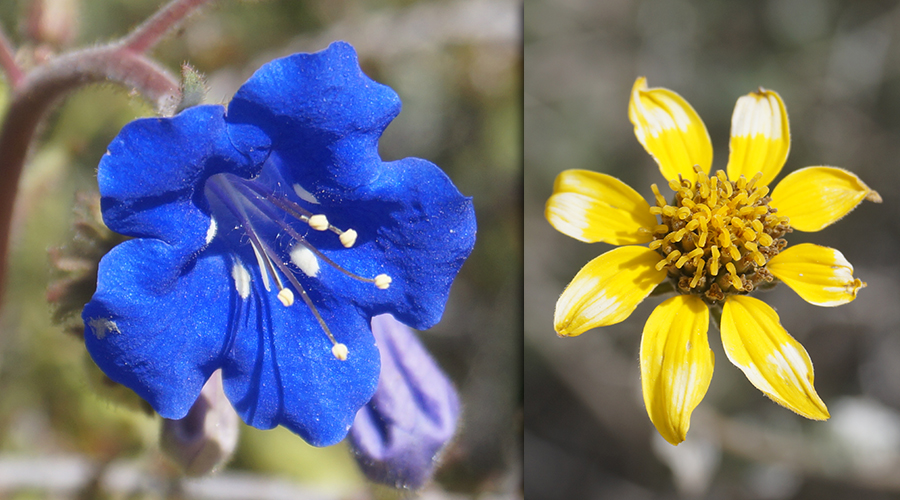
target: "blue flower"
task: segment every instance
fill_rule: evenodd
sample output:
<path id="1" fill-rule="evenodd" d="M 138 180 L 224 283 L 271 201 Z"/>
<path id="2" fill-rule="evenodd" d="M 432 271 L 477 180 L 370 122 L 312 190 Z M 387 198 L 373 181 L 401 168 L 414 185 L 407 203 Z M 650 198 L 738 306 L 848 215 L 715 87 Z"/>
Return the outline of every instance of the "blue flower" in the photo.
<path id="1" fill-rule="evenodd" d="M 401 108 L 397 94 L 363 75 L 352 46 L 338 42 L 316 54 L 297 54 L 265 64 L 239 90 L 228 107 L 207 105 L 190 108 L 174 117 L 138 119 L 124 127 L 100 162 L 98 177 L 104 221 L 112 230 L 134 238 L 116 247 L 100 261 L 97 290 L 83 312 L 86 346 L 95 362 L 112 379 L 134 390 L 167 419 L 184 418 L 212 371 L 221 368 L 226 395 L 245 422 L 262 429 L 283 425 L 316 446 L 330 445 L 344 438 L 356 413 L 374 394 L 379 376 L 379 353 L 369 325 L 372 317 L 385 312 L 416 328 L 428 328 L 440 319 L 452 280 L 474 245 L 475 223 L 472 206 L 437 166 L 415 157 L 383 163 L 377 151 L 379 136 Z"/>
<path id="2" fill-rule="evenodd" d="M 380 347 L 382 364 L 380 381 L 374 397 L 358 412 L 348 439 L 360 467 L 370 480 L 398 488 L 420 489 L 430 480 L 442 451 L 455 434 L 460 408 L 458 396 L 451 382 L 434 361 L 412 331 L 389 315 L 380 315 L 372 319 L 372 330 Z"/>

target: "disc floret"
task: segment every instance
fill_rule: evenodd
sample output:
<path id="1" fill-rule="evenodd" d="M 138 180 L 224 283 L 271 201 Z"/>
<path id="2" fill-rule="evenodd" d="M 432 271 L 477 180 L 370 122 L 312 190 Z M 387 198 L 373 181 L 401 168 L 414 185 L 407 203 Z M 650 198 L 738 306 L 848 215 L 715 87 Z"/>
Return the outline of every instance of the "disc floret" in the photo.
<path id="1" fill-rule="evenodd" d="M 711 177 L 696 166 L 697 182 L 692 182 L 681 177 L 670 181 L 669 186 L 675 193 L 673 204 L 668 204 L 656 185 L 652 184 L 656 205 L 650 208 L 651 214 L 658 216 L 661 223 L 652 229 L 653 239 L 648 246 L 663 257 L 656 266 L 657 270 L 667 269 L 669 277 L 679 293 L 698 295 L 710 304 L 723 301 L 727 295 L 748 293 L 760 284 L 773 281 L 774 277 L 764 266 L 788 244 L 782 237 L 791 230 L 787 217 L 777 215 L 777 210 L 770 206 L 769 187 L 757 186 L 761 173 L 748 180 L 742 176 L 732 182 L 721 169 Z"/>

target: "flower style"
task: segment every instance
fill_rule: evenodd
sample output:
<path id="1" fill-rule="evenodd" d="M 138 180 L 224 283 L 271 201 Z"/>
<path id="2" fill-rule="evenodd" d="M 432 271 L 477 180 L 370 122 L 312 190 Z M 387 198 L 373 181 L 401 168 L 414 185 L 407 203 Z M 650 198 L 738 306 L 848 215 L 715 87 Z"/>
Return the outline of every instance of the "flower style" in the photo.
<path id="1" fill-rule="evenodd" d="M 640 353 L 643 396 L 650 419 L 664 438 L 674 445 L 684 440 L 692 412 L 706 394 L 715 364 L 708 342 L 709 306 L 721 311 L 720 331 L 728 360 L 742 370 L 752 384 L 776 402 L 808 418 L 823 421 L 830 414 L 813 387 L 813 366 L 804 348 L 781 325 L 774 309 L 747 293 L 780 279 L 807 301 L 818 306 L 835 306 L 852 301 L 864 283 L 853 277 L 853 267 L 838 250 L 811 244 L 788 245 L 783 237 L 794 229 L 815 232 L 839 220 L 865 199 L 880 203 L 880 196 L 847 170 L 823 166 L 807 167 L 786 175 L 771 193 L 768 186 L 786 163 L 790 144 L 788 116 L 779 94 L 762 88 L 738 99 L 732 120 L 729 160 L 726 169 L 709 176 L 713 152 L 708 132 L 694 109 L 680 95 L 663 88 L 648 89 L 645 78 L 638 78 L 632 91 L 628 112 L 639 141 L 658 164 L 674 195 L 669 202 L 653 184 L 654 207 L 628 186 L 610 175 L 580 170 L 564 171 L 558 176 L 544 215 L 558 231 L 585 242 L 605 242 L 620 246 L 592 260 L 574 277 L 557 302 L 554 323 L 559 336 L 576 336 L 592 328 L 621 322 L 668 277 L 677 294 L 657 306 L 644 326 Z"/>
<path id="2" fill-rule="evenodd" d="M 474 243 L 475 223 L 472 205 L 437 166 L 415 157 L 383 163 L 377 150 L 380 134 L 401 109 L 396 93 L 363 75 L 352 47 L 339 41 L 320 53 L 294 55 L 265 64 L 239 89 L 229 106 L 205 105 L 190 108 L 171 118 L 142 118 L 127 125 L 109 147 L 97 170 L 104 220 L 112 230 L 133 238 L 117 246 L 100 262 L 97 291 L 83 310 L 86 346 L 96 363 L 114 380 L 134 390 L 166 419 L 184 418 L 212 373 L 221 368 L 225 393 L 244 422 L 264 430 L 282 424 L 316 446 L 330 445 L 344 438 L 359 408 L 373 396 L 378 382 L 380 359 L 369 321 L 376 314 L 389 313 L 415 328 L 428 328 L 440 319 L 451 283 Z"/>
<path id="3" fill-rule="evenodd" d="M 397 488 L 417 490 L 425 486 L 431 478 L 444 448 L 455 435 L 460 408 L 458 396 L 451 382 L 438 366 L 412 331 L 389 315 L 380 315 L 372 319 L 372 330 L 380 347 L 382 364 L 381 376 L 375 395 L 358 413 L 348 436 L 348 441 L 361 468 L 370 480 Z"/>

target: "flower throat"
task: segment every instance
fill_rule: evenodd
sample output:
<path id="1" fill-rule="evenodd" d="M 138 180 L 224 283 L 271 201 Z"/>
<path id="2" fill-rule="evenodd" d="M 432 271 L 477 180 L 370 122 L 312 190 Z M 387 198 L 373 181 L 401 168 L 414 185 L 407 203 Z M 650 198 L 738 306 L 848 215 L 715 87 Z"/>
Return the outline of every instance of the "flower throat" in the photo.
<path id="1" fill-rule="evenodd" d="M 652 229 L 653 239 L 648 247 L 664 256 L 656 266 L 657 270 L 666 268 L 679 293 L 698 295 L 710 304 L 723 301 L 727 295 L 750 292 L 761 283 L 772 282 L 774 278 L 765 267 L 766 263 L 788 244 L 782 237 L 791 230 L 787 218 L 776 215 L 777 210 L 767 204 L 771 201 L 768 186 L 755 186 L 762 174 L 758 174 L 749 180 L 742 176 L 735 181 L 730 181 L 721 169 L 711 177 L 695 166 L 698 179 L 696 184 L 682 178 L 668 182 L 675 195 L 673 205 L 667 204 L 656 184 L 652 184 L 657 206 L 650 208 L 650 213 L 661 217 L 661 223 Z"/>
<path id="2" fill-rule="evenodd" d="M 258 264 L 263 285 L 267 292 L 272 292 L 271 281 L 275 284 L 278 299 L 285 308 L 294 305 L 296 291 L 309 308 L 332 345 L 332 353 L 339 360 L 346 360 L 349 352 L 345 344 L 338 342 L 298 278 L 300 272 L 311 278 L 317 276 L 319 259 L 351 279 L 373 284 L 380 290 L 388 289 L 392 280 L 387 274 L 380 274 L 372 278 L 363 277 L 345 269 L 319 250 L 291 224 L 298 221 L 316 232 L 332 232 L 344 248 L 352 248 L 356 242 L 357 234 L 353 229 L 342 230 L 330 224 L 326 215 L 313 213 L 285 196 L 277 193 L 261 182 L 245 179 L 232 174 L 224 173 L 211 176 L 206 182 L 205 191 L 213 209 L 214 217 L 207 238 L 208 243 L 216 234 L 216 207 L 223 209 L 235 220 L 241 233 L 241 241 L 249 243 Z M 250 274 L 236 262 L 231 274 L 236 288 L 243 299 L 250 295 Z M 269 241 L 284 238 L 289 237 L 290 249 L 284 252 L 284 241 L 279 245 Z M 274 238 L 266 238 L 265 234 L 274 234 Z"/>

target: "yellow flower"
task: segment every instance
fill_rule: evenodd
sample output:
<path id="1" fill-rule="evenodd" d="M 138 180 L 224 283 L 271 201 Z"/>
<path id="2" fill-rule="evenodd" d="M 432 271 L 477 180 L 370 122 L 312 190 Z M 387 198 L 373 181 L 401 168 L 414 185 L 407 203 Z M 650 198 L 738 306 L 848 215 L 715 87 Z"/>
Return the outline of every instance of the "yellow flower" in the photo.
<path id="1" fill-rule="evenodd" d="M 708 341 L 709 307 L 721 308 L 720 332 L 728 360 L 742 370 L 751 383 L 771 399 L 805 417 L 818 420 L 829 419 L 828 410 L 814 389 L 813 367 L 806 350 L 781 326 L 777 312 L 765 303 L 748 295 L 755 287 L 780 279 L 812 305 L 835 306 L 852 301 L 865 283 L 853 277 L 851 265 L 838 250 L 806 243 L 788 247 L 784 236 L 793 230 L 817 231 L 839 220 L 865 199 L 880 203 L 880 196 L 849 171 L 826 166 L 805 167 L 786 176 L 771 193 L 768 186 L 784 166 L 790 147 L 788 116 L 779 94 L 762 88 L 738 99 L 732 119 L 729 160 L 726 169 L 709 176 L 713 152 L 708 132 L 694 109 L 680 95 L 663 88 L 648 89 L 645 77 L 637 80 L 632 91 L 628 112 L 639 141 L 658 164 L 674 195 L 668 201 L 653 184 L 654 207 L 622 181 L 608 175 L 584 170 L 566 170 L 558 176 L 544 215 L 560 232 L 585 242 L 604 242 L 620 246 L 592 260 L 579 271 L 557 302 L 554 323 L 559 336 L 575 336 L 593 328 L 622 322 L 667 277 L 678 294 L 657 306 L 644 326 L 640 353 L 643 396 L 650 419 L 664 438 L 674 445 L 683 441 L 690 425 L 690 415 L 709 388 L 714 362 Z"/>

